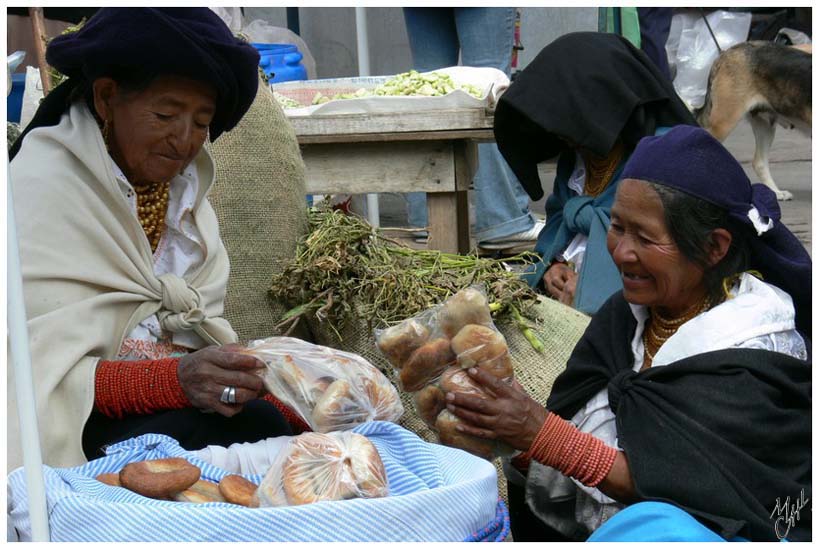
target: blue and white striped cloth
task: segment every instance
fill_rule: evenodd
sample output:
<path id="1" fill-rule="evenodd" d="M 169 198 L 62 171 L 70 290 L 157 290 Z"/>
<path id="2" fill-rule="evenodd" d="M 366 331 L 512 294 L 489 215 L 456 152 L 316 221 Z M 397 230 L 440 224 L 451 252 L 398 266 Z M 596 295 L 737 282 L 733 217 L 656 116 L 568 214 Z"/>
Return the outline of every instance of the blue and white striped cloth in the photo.
<path id="1" fill-rule="evenodd" d="M 490 463 L 459 450 L 428 443 L 398 425 L 386 422 L 373 422 L 356 427 L 353 431 L 368 437 L 378 449 L 386 469 L 391 497 L 375 499 L 356 499 L 289 507 L 252 509 L 225 503 L 178 503 L 149 499 L 122 488 L 104 485 L 93 478 L 100 473 L 119 471 L 126 463 L 149 459 L 180 456 L 201 468 L 203 478 L 216 482 L 229 473 L 199 459 L 166 436 L 151 433 L 108 447 L 107 456 L 78 467 L 63 469 L 44 467 L 51 541 L 462 541 L 492 525 L 501 525 L 488 539 L 503 539 L 509 522 L 498 520 L 506 511 L 497 501 L 496 471 Z M 22 540 L 31 540 L 24 470 L 18 467 L 8 478 L 8 518 Z M 262 477 L 257 475 L 253 482 L 259 483 Z"/>

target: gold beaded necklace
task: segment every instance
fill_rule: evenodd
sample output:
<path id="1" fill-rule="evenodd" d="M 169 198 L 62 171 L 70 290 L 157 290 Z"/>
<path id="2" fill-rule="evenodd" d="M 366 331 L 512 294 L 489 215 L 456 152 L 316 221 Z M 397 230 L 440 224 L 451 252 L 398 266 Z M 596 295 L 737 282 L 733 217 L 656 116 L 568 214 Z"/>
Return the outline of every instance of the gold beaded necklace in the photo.
<path id="1" fill-rule="evenodd" d="M 165 217 L 167 212 L 170 182 L 161 182 L 133 186 L 137 196 L 137 212 L 138 218 L 150 244 L 152 252 L 156 250 L 165 228 Z"/>
<path id="2" fill-rule="evenodd" d="M 585 165 L 587 173 L 584 186 L 584 194 L 589 196 L 596 197 L 602 193 L 609 184 L 616 168 L 623 154 L 623 145 L 619 139 L 614 145 L 612 149 L 607 156 L 602 158 L 589 155 L 584 156 Z"/>
<path id="3" fill-rule="evenodd" d="M 644 353 L 644 364 L 651 363 L 660 347 L 678 330 L 678 328 L 701 313 L 710 309 L 713 305 L 710 297 L 706 296 L 703 300 L 690 308 L 678 317 L 670 319 L 663 316 L 654 308 L 649 309 L 650 315 L 650 319 L 645 328 L 643 333 Z"/>

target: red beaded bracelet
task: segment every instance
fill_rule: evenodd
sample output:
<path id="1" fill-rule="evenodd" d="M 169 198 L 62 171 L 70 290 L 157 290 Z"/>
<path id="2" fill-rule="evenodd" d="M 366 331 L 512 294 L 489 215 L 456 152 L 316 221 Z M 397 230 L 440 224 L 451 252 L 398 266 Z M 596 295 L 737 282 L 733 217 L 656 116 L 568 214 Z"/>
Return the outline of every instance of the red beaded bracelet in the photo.
<path id="1" fill-rule="evenodd" d="M 554 413 L 550 412 L 544 424 L 539 431 L 527 452 L 513 458 L 512 462 L 514 466 L 524 469 L 531 459 L 557 469 L 569 477 L 573 477 L 585 485 L 595 487 L 604 480 L 611 470 L 617 454 L 617 450 L 607 445 L 597 437 L 579 430 L 574 426 Z"/>
<path id="2" fill-rule="evenodd" d="M 99 360 L 95 375 L 95 408 L 104 415 L 113 418 L 120 419 L 129 414 L 143 415 L 165 410 L 179 409 L 191 406 L 190 402 L 184 393 L 178 379 L 177 372 L 179 357 L 154 360 L 122 361 Z"/>

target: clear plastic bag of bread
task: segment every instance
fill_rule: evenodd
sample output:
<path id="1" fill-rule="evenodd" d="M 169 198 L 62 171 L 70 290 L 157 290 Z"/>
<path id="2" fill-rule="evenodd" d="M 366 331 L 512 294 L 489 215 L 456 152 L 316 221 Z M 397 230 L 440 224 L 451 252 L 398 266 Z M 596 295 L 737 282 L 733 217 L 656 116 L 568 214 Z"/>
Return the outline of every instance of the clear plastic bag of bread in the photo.
<path id="1" fill-rule="evenodd" d="M 333 432 L 329 433 L 307 432 L 292 438 L 273 463 L 260 484 L 256 494 L 260 507 L 304 505 L 322 501 L 335 501 L 356 498 L 376 498 L 388 496 L 389 492 L 386 472 L 380 456 L 374 445 L 364 436 L 351 432 Z"/>
<path id="2" fill-rule="evenodd" d="M 253 355 L 265 362 L 264 384 L 271 393 L 304 419 L 313 431 L 323 433 L 348 430 L 362 423 L 377 420 L 396 422 L 404 412 L 397 390 L 381 372 L 360 356 L 288 337 L 273 337 L 249 342 L 243 352 Z"/>
<path id="3" fill-rule="evenodd" d="M 482 398 L 491 397 L 467 375 L 466 370 L 472 367 L 488 371 L 509 384 L 513 379 L 513 366 L 506 340 L 493 323 L 486 294 L 480 286 L 472 286 L 459 291 L 441 304 L 386 329 L 376 331 L 377 346 L 395 369 L 402 390 L 412 393 L 416 410 L 424 422 L 438 433 L 440 442 L 446 445 L 461 448 L 484 458 L 512 455 L 513 449 L 504 443 L 467 435 L 455 430 L 460 420 L 446 409 L 445 397 L 447 392 L 467 393 Z"/>

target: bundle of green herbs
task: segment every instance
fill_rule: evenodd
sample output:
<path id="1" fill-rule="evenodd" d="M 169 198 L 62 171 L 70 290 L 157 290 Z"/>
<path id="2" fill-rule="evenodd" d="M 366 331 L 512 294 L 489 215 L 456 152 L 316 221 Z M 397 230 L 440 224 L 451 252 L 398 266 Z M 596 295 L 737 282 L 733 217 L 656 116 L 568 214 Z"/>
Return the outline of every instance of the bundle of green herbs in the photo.
<path id="1" fill-rule="evenodd" d="M 505 262 L 530 263 L 537 258 L 529 253 L 501 260 L 468 255 L 449 254 L 438 251 L 411 249 L 384 235 L 360 217 L 327 208 L 311 208 L 308 213 L 309 233 L 299 245 L 295 259 L 273 278 L 271 294 L 287 303 L 296 305 L 284 315 L 278 328 L 292 330 L 300 318 L 312 316 L 331 327 L 341 339 L 339 332 L 347 323 L 365 321 L 370 329 L 382 328 L 418 314 L 442 302 L 463 288 L 478 284 L 484 286 L 493 316 L 498 320 L 512 319 L 533 347 L 540 352 L 544 347 L 531 329 L 532 320 L 524 318 L 530 306 L 538 299 L 536 293 L 516 273 L 506 269 Z"/>

